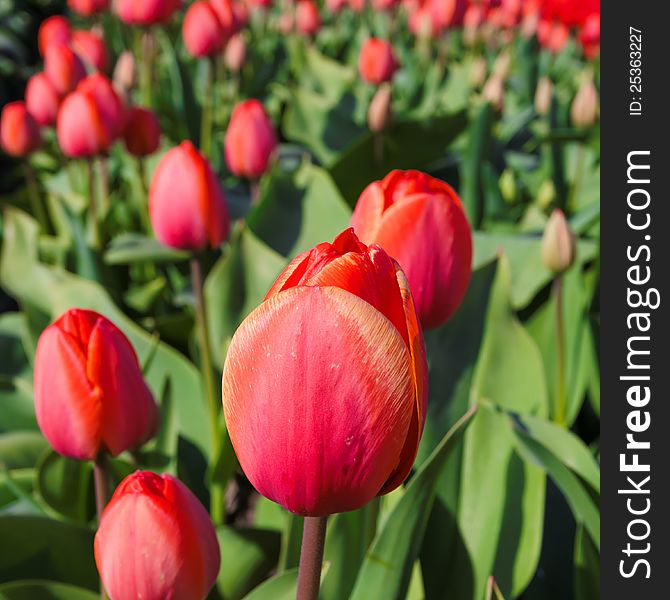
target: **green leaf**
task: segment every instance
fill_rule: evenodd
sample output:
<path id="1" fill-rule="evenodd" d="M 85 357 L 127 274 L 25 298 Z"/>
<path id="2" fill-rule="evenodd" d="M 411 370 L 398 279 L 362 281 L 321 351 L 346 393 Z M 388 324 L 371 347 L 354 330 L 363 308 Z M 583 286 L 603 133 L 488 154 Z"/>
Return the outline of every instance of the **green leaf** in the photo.
<path id="1" fill-rule="evenodd" d="M 21 431 L 14 431 L 0 434 L 0 468 L 13 469 L 33 467 L 48 445 L 44 437 L 39 432 Z"/>
<path id="2" fill-rule="evenodd" d="M 575 600 L 588 600 L 601 597 L 600 590 L 600 558 L 598 550 L 589 536 L 585 531 L 584 526 L 578 526 L 575 538 L 574 563 L 575 573 Z"/>
<path id="3" fill-rule="evenodd" d="M 298 570 L 296 568 L 285 572 L 268 580 L 256 588 L 249 594 L 243 600 L 295 600 L 296 594 Z"/>
<path id="4" fill-rule="evenodd" d="M 0 585 L 0 600 L 96 600 L 100 598 L 99 594 L 82 588 L 60 583 L 44 581 L 21 581 Z"/>
<path id="5" fill-rule="evenodd" d="M 104 263 L 111 265 L 133 264 L 139 262 L 174 262 L 186 260 L 191 256 L 188 252 L 176 250 L 163 245 L 156 238 L 150 238 L 138 233 L 124 233 L 111 240 L 107 246 L 104 255 Z"/>
<path id="6" fill-rule="evenodd" d="M 370 598 L 401 599 L 405 597 L 410 581 L 414 561 L 417 557 L 435 493 L 436 484 L 445 463 L 454 447 L 458 444 L 476 411 L 476 407 L 472 407 L 452 428 L 410 482 L 404 494 L 387 518 L 368 551 L 360 571 L 350 600 L 366 600 Z"/>

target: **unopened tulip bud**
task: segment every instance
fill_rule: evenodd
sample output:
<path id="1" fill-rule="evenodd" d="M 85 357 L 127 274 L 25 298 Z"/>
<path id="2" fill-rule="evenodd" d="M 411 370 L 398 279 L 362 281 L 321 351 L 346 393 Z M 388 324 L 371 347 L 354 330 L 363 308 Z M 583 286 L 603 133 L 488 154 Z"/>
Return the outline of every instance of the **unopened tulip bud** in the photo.
<path id="1" fill-rule="evenodd" d="M 128 113 L 123 136 L 126 148 L 130 154 L 139 157 L 146 156 L 155 152 L 158 148 L 160 140 L 160 126 L 158 120 L 152 111 L 148 109 L 139 107 L 134 107 Z"/>
<path id="2" fill-rule="evenodd" d="M 511 56 L 509 52 L 501 52 L 496 59 L 493 64 L 492 73 L 494 74 L 504 81 L 509 75 L 511 67 Z"/>
<path id="3" fill-rule="evenodd" d="M 486 59 L 483 57 L 478 57 L 473 61 L 470 73 L 470 82 L 474 87 L 479 88 L 484 85 L 488 74 L 488 67 Z"/>
<path id="4" fill-rule="evenodd" d="M 360 74 L 364 81 L 375 85 L 379 85 L 392 79 L 399 65 L 397 61 L 391 44 L 387 41 L 376 38 L 369 38 L 363 45 L 360 52 L 358 65 Z"/>
<path id="5" fill-rule="evenodd" d="M 151 181 L 149 193 L 149 209 L 152 226 L 159 241 L 165 245 L 173 248 L 191 250 L 201 250 L 207 247 L 217 247 L 228 237 L 230 225 L 227 207 L 223 190 L 206 158 L 188 140 L 164 154 L 155 170 Z"/>
<path id="6" fill-rule="evenodd" d="M 25 94 L 26 107 L 30 113 L 40 125 L 45 126 L 55 125 L 61 98 L 44 72 L 40 72 L 32 76 L 27 83 Z"/>
<path id="7" fill-rule="evenodd" d="M 240 32 L 231 37 L 226 46 L 224 56 L 224 61 L 227 68 L 234 73 L 239 72 L 244 64 L 246 56 L 246 42 L 244 37 Z"/>
<path id="8" fill-rule="evenodd" d="M 103 72 L 107 70 L 109 62 L 109 58 L 107 48 L 103 39 L 99 33 L 92 31 L 75 31 L 72 35 L 72 48 L 82 60 L 95 70 Z"/>
<path id="9" fill-rule="evenodd" d="M 390 122 L 392 114 L 392 87 L 387 83 L 381 85 L 377 90 L 370 104 L 368 112 L 368 127 L 373 132 L 378 133 L 384 130 Z"/>
<path id="10" fill-rule="evenodd" d="M 545 180 L 541 185 L 538 192 L 537 199 L 537 203 L 540 208 L 544 210 L 552 204 L 556 198 L 556 190 L 554 184 L 552 180 Z"/>
<path id="11" fill-rule="evenodd" d="M 53 44 L 47 48 L 44 63 L 44 71 L 51 82 L 56 92 L 62 96 L 74 90 L 77 85 L 86 75 L 86 70 L 82 61 L 76 53 L 68 46 L 61 44 Z"/>
<path id="12" fill-rule="evenodd" d="M 553 93 L 553 84 L 550 78 L 546 76 L 542 76 L 538 82 L 535 95 L 534 102 L 536 112 L 540 115 L 547 115 L 550 111 Z"/>
<path id="13" fill-rule="evenodd" d="M 465 12 L 463 20 L 463 30 L 464 40 L 467 45 L 473 45 L 477 40 L 479 29 L 484 21 L 485 13 L 485 7 L 478 4 L 470 4 Z"/>
<path id="14" fill-rule="evenodd" d="M 490 103 L 494 110 L 498 113 L 502 112 L 504 105 L 504 98 L 505 94 L 504 87 L 504 81 L 499 76 L 492 74 L 486 83 L 482 91 L 482 95 L 485 100 Z"/>
<path id="15" fill-rule="evenodd" d="M 504 170 L 499 179 L 499 188 L 504 201 L 510 204 L 514 202 L 516 198 L 516 183 L 514 173 L 510 168 Z"/>
<path id="16" fill-rule="evenodd" d="M 186 48 L 191 55 L 200 58 L 217 54 L 223 49 L 228 33 L 224 31 L 223 27 L 210 3 L 204 0 L 198 0 L 190 5 L 185 15 L 182 28 L 182 34 Z"/>
<path id="17" fill-rule="evenodd" d="M 138 471 L 127 477 L 119 484 L 103 514 L 95 537 L 94 550 L 96 564 L 103 584 L 112 600 L 140 599 L 145 600 L 204 600 L 215 582 L 220 568 L 220 551 L 214 527 L 205 509 L 196 497 L 186 486 L 172 475 Z"/>
<path id="18" fill-rule="evenodd" d="M 181 4 L 181 0 L 116 0 L 115 5 L 115 10 L 121 21 L 130 25 L 148 26 L 156 24 L 163 24 L 168 22 Z"/>
<path id="19" fill-rule="evenodd" d="M 546 268 L 557 274 L 561 273 L 568 269 L 574 263 L 576 254 L 576 237 L 565 217 L 564 213 L 559 209 L 555 209 L 546 225 L 542 241 L 542 259 Z"/>
<path id="20" fill-rule="evenodd" d="M 113 78 L 113 86 L 122 97 L 127 105 L 129 103 L 130 93 L 137 83 L 137 71 L 134 57 L 131 51 L 125 49 L 119 56 L 114 69 Z"/>
<path id="21" fill-rule="evenodd" d="M 4 106 L 0 119 L 0 139 L 2 147 L 8 154 L 18 157 L 26 156 L 39 148 L 42 140 L 39 125 L 27 110 L 24 102 L 12 102 Z"/>
<path id="22" fill-rule="evenodd" d="M 77 87 L 77 91 L 87 93 L 95 99 L 101 117 L 105 135 L 106 143 L 107 148 L 115 141 L 121 137 L 125 125 L 126 109 L 121 99 L 115 90 L 111 82 L 106 76 L 101 73 L 94 73 L 81 81 Z"/>
<path id="23" fill-rule="evenodd" d="M 91 310 L 71 309 L 43 331 L 37 344 L 34 373 L 35 407 L 37 422 L 42 432 L 56 452 L 68 457 L 84 460 L 94 460 L 102 450 L 114 456 L 140 445 L 152 437 L 158 425 L 158 410 L 151 393 L 144 380 L 137 356 L 131 344 L 121 330 L 105 317 Z"/>
<path id="24" fill-rule="evenodd" d="M 321 21 L 318 8 L 312 0 L 298 0 L 296 8 L 296 30 L 303 35 L 310 36 L 316 34 L 321 26 Z"/>
<path id="25" fill-rule="evenodd" d="M 571 108 L 571 121 L 576 127 L 583 128 L 587 128 L 591 126 L 596 122 L 598 110 L 598 93 L 593 80 L 591 77 L 586 77 L 583 81 L 573 101 Z"/>
<path id="26" fill-rule="evenodd" d="M 45 58 L 47 49 L 53 45 L 68 45 L 71 40 L 71 27 L 69 22 L 66 18 L 59 15 L 55 15 L 44 20 L 41 25 L 38 32 L 38 44 L 40 55 Z"/>
<path id="27" fill-rule="evenodd" d="M 210 4 L 217 16 L 221 25 L 226 41 L 232 35 L 239 30 L 240 26 L 238 19 L 238 15 L 233 0 L 210 0 Z"/>
<path id="28" fill-rule="evenodd" d="M 105 11 L 109 8 L 110 0 L 68 0 L 67 4 L 70 9 L 75 12 L 88 17 L 98 14 Z"/>

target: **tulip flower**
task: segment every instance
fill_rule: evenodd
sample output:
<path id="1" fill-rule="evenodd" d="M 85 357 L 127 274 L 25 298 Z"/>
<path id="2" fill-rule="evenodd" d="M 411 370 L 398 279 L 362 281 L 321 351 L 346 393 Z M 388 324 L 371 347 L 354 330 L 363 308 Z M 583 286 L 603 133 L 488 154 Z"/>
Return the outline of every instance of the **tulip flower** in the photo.
<path id="1" fill-rule="evenodd" d="M 115 89 L 125 104 L 130 104 L 130 93 L 137 83 L 137 70 L 133 53 L 125 49 L 119 56 L 115 65 L 113 75 L 113 84 Z"/>
<path id="2" fill-rule="evenodd" d="M 134 107 L 128 113 L 124 133 L 123 135 L 126 148 L 129 153 L 137 157 L 142 157 L 151 154 L 157 150 L 159 145 L 161 132 L 158 120 L 152 111 L 146 108 Z"/>
<path id="3" fill-rule="evenodd" d="M 311 36 L 317 33 L 321 26 L 321 21 L 318 7 L 316 5 L 312 0 L 298 0 L 295 11 L 295 26 L 297 31 L 302 34 L 307 36 Z"/>
<path id="4" fill-rule="evenodd" d="M 232 0 L 210 0 L 210 5 L 217 15 L 226 39 L 239 30 L 240 26 L 237 18 L 237 14 Z"/>
<path id="5" fill-rule="evenodd" d="M 115 456 L 142 444 L 154 434 L 158 421 L 158 410 L 151 393 L 144 381 L 137 355 L 125 335 L 107 318 L 91 310 L 71 309 L 43 331 L 37 345 L 34 370 L 35 410 L 39 427 L 55 451 L 70 458 L 94 460 L 103 451 Z"/>
<path id="6" fill-rule="evenodd" d="M 421 323 L 427 329 L 436 327 L 446 322 L 459 306 L 465 294 L 471 274 L 472 248 L 471 230 L 458 195 L 449 185 L 422 172 L 396 170 L 388 174 L 383 180 L 371 183 L 361 194 L 352 217 L 351 224 L 362 241 L 368 244 L 377 243 L 397 260 L 408 278 Z"/>
<path id="7" fill-rule="evenodd" d="M 598 92 L 592 77 L 589 74 L 583 77 L 581 84 L 571 106 L 570 114 L 573 125 L 580 128 L 587 128 L 592 126 L 596 122 L 599 108 Z"/>
<path id="8" fill-rule="evenodd" d="M 552 214 L 546 225 L 542 241 L 542 260 L 547 269 L 556 274 L 559 274 L 570 268 L 574 262 L 576 254 L 576 237 L 565 217 L 564 213 L 559 209 L 555 209 Z"/>
<path id="9" fill-rule="evenodd" d="M 42 140 L 39 125 L 28 111 L 24 102 L 16 101 L 4 106 L 0 119 L 0 139 L 2 147 L 7 154 L 17 157 L 27 156 L 39 148 Z"/>
<path id="10" fill-rule="evenodd" d="M 251 98 L 240 103 L 234 108 L 225 139 L 225 157 L 228 167 L 233 174 L 251 179 L 255 179 L 259 177 L 267 170 L 270 159 L 277 145 L 277 141 L 273 125 L 260 101 Z"/>
<path id="11" fill-rule="evenodd" d="M 582 45 L 586 58 L 593 59 L 597 57 L 600 51 L 600 14 L 592 14 L 585 22 L 579 36 L 580 44 Z"/>
<path id="12" fill-rule="evenodd" d="M 210 3 L 204 0 L 198 0 L 189 6 L 183 21 L 182 33 L 185 45 L 190 54 L 200 58 L 217 54 L 222 50 L 227 40 L 227 34 Z"/>
<path id="13" fill-rule="evenodd" d="M 224 56 L 224 61 L 226 66 L 231 72 L 235 73 L 239 72 L 244 64 L 246 56 L 246 42 L 244 36 L 240 32 L 231 37 L 226 46 Z"/>
<path id="14" fill-rule="evenodd" d="M 60 97 L 49 80 L 45 73 L 41 72 L 30 77 L 27 83 L 25 93 L 25 100 L 28 111 L 35 119 L 39 125 L 46 126 L 50 126 L 56 123 L 57 116 L 60 103 Z"/>
<path id="15" fill-rule="evenodd" d="M 74 31 L 72 35 L 72 41 L 71 45 L 73 49 L 82 60 L 95 70 L 103 72 L 107 70 L 109 63 L 108 51 L 102 36 L 94 31 Z"/>
<path id="16" fill-rule="evenodd" d="M 117 0 L 115 4 L 115 11 L 121 21 L 129 25 L 147 26 L 167 23 L 172 17 L 181 4 L 180 0 Z"/>
<path id="17" fill-rule="evenodd" d="M 154 172 L 149 191 L 149 209 L 151 221 L 157 237 L 163 244 L 174 248 L 196 250 L 201 250 L 207 247 L 218 247 L 228 236 L 230 224 L 224 193 L 207 159 L 187 140 L 164 155 Z"/>
<path id="18" fill-rule="evenodd" d="M 544 76 L 539 79 L 535 93 L 534 104 L 536 112 L 540 115 L 547 115 L 550 111 L 554 87 L 551 80 L 548 76 Z"/>
<path id="19" fill-rule="evenodd" d="M 44 62 L 44 71 L 58 94 L 63 96 L 71 92 L 86 75 L 86 70 L 82 61 L 79 57 L 69 46 L 62 44 L 51 44 L 46 50 Z"/>
<path id="20" fill-rule="evenodd" d="M 382 84 L 377 90 L 370 104 L 368 111 L 368 127 L 372 132 L 379 133 L 386 129 L 392 117 L 392 87 L 388 84 Z"/>
<path id="21" fill-rule="evenodd" d="M 105 11 L 109 8 L 110 0 L 67 0 L 68 7 L 73 11 L 87 17 L 95 15 Z"/>
<path id="22" fill-rule="evenodd" d="M 390 492 L 402 483 L 412 467 L 423 428 L 427 394 L 425 353 L 421 331 L 405 277 L 395 261 L 379 246 L 366 247 L 349 228 L 331 243 L 323 243 L 294 259 L 274 283 L 262 304 L 246 318 L 233 337 L 226 359 L 223 377 L 223 405 L 228 430 L 242 469 L 259 493 L 299 515 L 317 517 L 360 508 L 377 495 Z"/>
<path id="23" fill-rule="evenodd" d="M 77 92 L 82 92 L 92 97 L 95 101 L 98 107 L 100 113 L 105 139 L 105 150 L 117 139 L 122 135 L 125 126 L 126 112 L 125 107 L 119 96 L 116 92 L 110 80 L 104 75 L 100 73 L 95 73 L 90 75 L 80 82 L 77 88 Z"/>
<path id="24" fill-rule="evenodd" d="M 162 600 L 168 598 L 183 600 L 203 600 L 216 581 L 220 564 L 220 551 L 214 527 L 204 507 L 190 490 L 172 475 L 138 471 L 124 479 L 119 485 L 103 514 L 94 542 L 95 561 L 105 588 L 112 600 Z"/>
<path id="25" fill-rule="evenodd" d="M 41 57 L 44 57 L 48 48 L 53 45 L 68 45 L 71 40 L 71 27 L 69 22 L 66 18 L 59 15 L 55 15 L 44 20 L 40 26 L 38 33 L 38 46 Z"/>
<path id="26" fill-rule="evenodd" d="M 370 38 L 364 44 L 360 51 L 359 62 L 358 66 L 360 75 L 366 82 L 377 85 L 391 80 L 398 66 L 391 44 L 387 41 L 375 38 Z"/>
<path id="27" fill-rule="evenodd" d="M 102 116 L 94 98 L 87 94 L 79 91 L 75 91 L 67 96 L 63 101 L 59 110 L 56 128 L 58 143 L 63 153 L 70 158 L 94 157 L 107 149 L 107 138 L 102 121 Z"/>

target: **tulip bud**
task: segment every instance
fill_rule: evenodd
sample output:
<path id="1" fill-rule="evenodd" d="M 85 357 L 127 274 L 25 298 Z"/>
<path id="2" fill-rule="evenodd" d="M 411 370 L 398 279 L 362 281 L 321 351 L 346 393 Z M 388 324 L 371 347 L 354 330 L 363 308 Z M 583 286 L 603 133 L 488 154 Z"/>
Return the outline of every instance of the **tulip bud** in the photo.
<path id="1" fill-rule="evenodd" d="M 466 10 L 464 17 L 463 30 L 464 41 L 465 41 L 467 45 L 473 45 L 477 40 L 479 30 L 483 23 L 485 15 L 485 7 L 478 4 L 470 4 Z"/>
<path id="2" fill-rule="evenodd" d="M 231 71 L 235 73 L 239 72 L 244 64 L 246 56 L 246 42 L 243 35 L 238 33 L 231 37 L 227 44 L 225 49 L 224 60 L 226 67 Z"/>
<path id="3" fill-rule="evenodd" d="M 326 6 L 330 12 L 334 13 L 334 14 L 338 13 L 348 4 L 348 0 L 326 0 Z"/>
<path id="4" fill-rule="evenodd" d="M 28 112 L 34 117 L 38 124 L 45 126 L 50 126 L 55 124 L 58 112 L 60 101 L 60 97 L 49 80 L 45 73 L 41 72 L 34 75 L 28 80 L 25 93 L 25 101 Z"/>
<path id="5" fill-rule="evenodd" d="M 296 8 L 296 28 L 298 32 L 304 35 L 309 36 L 316 34 L 321 26 L 321 22 L 318 8 L 312 0 L 298 0 Z"/>
<path id="6" fill-rule="evenodd" d="M 98 107 L 103 126 L 105 143 L 103 150 L 107 150 L 112 143 L 121 137 L 125 126 L 126 112 L 125 107 L 109 79 L 101 73 L 94 73 L 81 81 L 77 87 L 77 91 L 86 93 L 93 97 Z"/>
<path id="7" fill-rule="evenodd" d="M 82 60 L 95 70 L 103 72 L 107 70 L 109 61 L 107 48 L 101 35 L 93 31 L 74 31 L 72 35 L 72 48 Z"/>
<path id="8" fill-rule="evenodd" d="M 576 252 L 576 237 L 565 217 L 564 213 L 559 209 L 555 209 L 546 225 L 542 241 L 542 259 L 545 267 L 556 274 L 560 274 L 571 267 L 575 260 Z"/>
<path id="9" fill-rule="evenodd" d="M 410 471 L 423 430 L 427 395 L 427 368 L 422 335 L 407 282 L 396 262 L 380 247 L 363 245 L 349 228 L 331 243 L 322 243 L 294 259 L 274 283 L 263 303 L 244 320 L 231 341 L 223 371 L 223 403 L 228 432 L 243 470 L 258 492 L 295 513 L 309 517 L 359 509 L 377 495 L 388 493 L 400 485 Z"/>
<path id="10" fill-rule="evenodd" d="M 124 132 L 124 140 L 127 151 L 134 156 L 141 157 L 149 155 L 156 151 L 159 145 L 161 132 L 158 120 L 152 111 L 148 109 L 139 107 L 134 107 L 128 112 Z"/>
<path id="11" fill-rule="evenodd" d="M 579 39 L 587 59 L 593 59 L 597 57 L 600 51 L 600 13 L 595 13 L 588 17 L 585 22 L 579 35 Z"/>
<path id="12" fill-rule="evenodd" d="M 237 176 L 252 179 L 258 178 L 267 170 L 272 155 L 277 145 L 277 140 L 273 125 L 260 101 L 251 99 L 239 103 L 233 111 L 225 139 L 225 159 L 230 171 Z"/>
<path id="13" fill-rule="evenodd" d="M 514 173 L 511 169 L 507 168 L 502 173 L 499 180 L 499 188 L 504 201 L 509 204 L 512 204 L 516 199 L 517 191 L 517 187 Z"/>
<path id="14" fill-rule="evenodd" d="M 418 171 L 393 171 L 382 180 L 374 182 L 363 191 L 352 214 L 351 224 L 362 241 L 368 244 L 378 244 L 397 260 L 408 278 L 416 306 L 424 329 L 438 327 L 448 320 L 460 305 L 467 289 L 471 273 L 472 251 L 472 233 L 457 193 L 447 184 Z"/>
<path id="15" fill-rule="evenodd" d="M 61 44 L 52 44 L 47 48 L 44 63 L 44 71 L 58 94 L 63 96 L 71 92 L 86 75 L 86 70 L 84 64 L 74 51 L 68 46 Z"/>
<path id="16" fill-rule="evenodd" d="M 201 250 L 207 247 L 218 247 L 228 236 L 230 226 L 228 212 L 223 191 L 207 159 L 188 140 L 164 154 L 155 170 L 151 181 L 149 193 L 149 209 L 151 221 L 156 236 L 164 245 L 180 249 Z"/>
<path id="17" fill-rule="evenodd" d="M 294 22 L 293 15 L 289 12 L 283 12 L 280 16 L 278 22 L 278 28 L 281 33 L 285 35 L 288 35 L 292 33 L 294 29 Z"/>
<path id="18" fill-rule="evenodd" d="M 368 112 L 368 127 L 373 132 L 378 133 L 384 130 L 390 122 L 392 114 L 391 103 L 392 105 L 392 89 L 389 83 L 385 83 L 378 88 L 370 104 Z"/>
<path id="19" fill-rule="evenodd" d="M 504 89 L 504 81 L 499 76 L 492 74 L 486 83 L 482 91 L 482 95 L 485 100 L 490 103 L 493 108 L 497 113 L 501 113 L 504 107 L 504 98 L 505 94 Z"/>
<path id="20" fill-rule="evenodd" d="M 474 87 L 479 88 L 485 83 L 488 73 L 488 67 L 486 59 L 483 57 L 478 57 L 473 61 L 470 73 L 470 82 Z"/>
<path id="21" fill-rule="evenodd" d="M 216 581 L 220 564 L 220 551 L 214 527 L 205 509 L 192 492 L 176 478 L 167 474 L 159 475 L 149 472 L 136 471 L 120 483 L 103 513 L 94 543 L 95 560 L 103 585 L 112 600 L 161 600 L 169 598 L 183 600 L 203 600 Z"/>
<path id="22" fill-rule="evenodd" d="M 571 108 L 571 119 L 574 126 L 581 128 L 586 128 L 590 127 L 596 122 L 598 110 L 598 93 L 593 80 L 590 76 L 584 78 L 574 99 Z"/>
<path id="23" fill-rule="evenodd" d="M 150 25 L 167 23 L 181 4 L 180 0 L 116 0 L 115 5 L 115 10 L 120 20 L 129 25 L 150 26 Z"/>
<path id="24" fill-rule="evenodd" d="M 534 103 L 536 112 L 540 115 L 547 115 L 550 111 L 553 93 L 553 82 L 546 76 L 542 76 L 538 82 L 535 95 Z"/>
<path id="25" fill-rule="evenodd" d="M 545 180 L 541 185 L 538 191 L 537 202 L 538 206 L 543 210 L 545 209 L 553 203 L 556 197 L 556 191 L 552 180 Z"/>
<path id="26" fill-rule="evenodd" d="M 112 322 L 94 311 L 72 308 L 42 332 L 37 345 L 34 373 L 35 412 L 39 427 L 55 451 L 65 456 L 83 460 L 94 460 L 102 450 L 114 456 L 145 443 L 155 432 L 158 424 L 158 410 L 151 393 L 144 381 L 140 365 L 134 350 L 127 338 Z"/>
<path id="27" fill-rule="evenodd" d="M 235 7 L 232 0 L 210 0 L 210 5 L 215 12 L 219 20 L 226 40 L 239 29 Z"/>
<path id="28" fill-rule="evenodd" d="M 567 43 L 570 37 L 570 29 L 563 23 L 545 20 L 541 20 L 538 25 L 537 32 L 538 40 L 542 46 L 555 54 L 559 53 Z"/>
<path id="29" fill-rule="evenodd" d="M 194 56 L 200 58 L 217 54 L 223 49 L 226 39 L 224 31 L 215 11 L 206 0 L 198 0 L 189 6 L 183 21 L 182 33 L 185 45 L 189 53 Z"/>
<path id="30" fill-rule="evenodd" d="M 38 44 L 40 55 L 45 58 L 47 49 L 53 45 L 69 45 L 71 38 L 71 27 L 69 21 L 64 17 L 56 15 L 43 20 L 38 32 Z"/>
<path id="31" fill-rule="evenodd" d="M 117 92 L 124 101 L 125 104 L 129 104 L 130 97 L 130 93 L 135 86 L 137 81 L 137 75 L 135 61 L 132 52 L 125 50 L 119 56 L 114 69 L 113 78 L 113 85 Z"/>
<path id="32" fill-rule="evenodd" d="M 511 67 L 511 57 L 510 53 L 506 51 L 499 54 L 493 64 L 492 73 L 504 81 L 509 75 Z"/>
<path id="33" fill-rule="evenodd" d="M 68 0 L 67 4 L 71 10 L 84 16 L 89 17 L 105 11 L 109 8 L 109 0 Z"/>
<path id="34" fill-rule="evenodd" d="M 11 102 L 4 106 L 0 119 L 0 140 L 3 148 L 7 154 L 18 157 L 26 156 L 39 148 L 42 140 L 39 125 L 27 110 L 24 102 Z"/>
<path id="35" fill-rule="evenodd" d="M 364 81 L 377 85 L 391 80 L 398 67 L 392 46 L 389 42 L 375 38 L 369 38 L 362 47 L 359 58 L 359 72 Z"/>

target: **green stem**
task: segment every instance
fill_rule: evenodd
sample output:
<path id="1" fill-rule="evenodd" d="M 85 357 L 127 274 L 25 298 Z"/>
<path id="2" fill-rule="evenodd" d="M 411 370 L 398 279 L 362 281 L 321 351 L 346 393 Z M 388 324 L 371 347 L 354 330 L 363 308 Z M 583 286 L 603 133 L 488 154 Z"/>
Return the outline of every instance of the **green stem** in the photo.
<path id="1" fill-rule="evenodd" d="M 585 157 L 585 145 L 580 143 L 576 158 L 577 162 L 575 175 L 566 207 L 568 210 L 575 206 L 575 201 L 583 178 Z"/>
<path id="2" fill-rule="evenodd" d="M 214 89 L 216 74 L 216 67 L 214 58 L 210 58 L 207 62 L 208 71 L 206 84 L 204 92 L 201 120 L 200 143 L 201 151 L 208 160 L 211 156 L 212 136 L 212 110 L 213 106 L 212 97 Z"/>
<path id="3" fill-rule="evenodd" d="M 139 203 L 140 220 L 144 229 L 147 234 L 151 234 L 152 230 L 152 227 L 149 214 L 148 203 L 148 186 L 146 174 L 146 169 L 144 159 L 141 157 L 137 157 L 137 163 L 138 175 L 143 195 Z"/>
<path id="4" fill-rule="evenodd" d="M 140 74 L 140 84 L 143 102 L 146 107 L 152 108 L 152 82 L 153 74 L 154 52 L 153 34 L 149 28 L 140 33 L 141 37 L 140 49 L 140 63 L 141 67 Z"/>
<path id="5" fill-rule="evenodd" d="M 28 195 L 32 213 L 39 223 L 40 227 L 43 232 L 48 232 L 48 219 L 44 207 L 42 203 L 34 170 L 28 158 L 24 162 L 24 168 L 27 185 Z"/>
<path id="6" fill-rule="evenodd" d="M 96 184 L 95 179 L 94 159 L 90 157 L 87 161 L 88 188 L 89 202 L 89 231 L 91 247 L 95 249 L 99 248 L 101 241 L 98 210 L 95 188 Z"/>
<path id="7" fill-rule="evenodd" d="M 557 387 L 556 392 L 557 396 L 556 413 L 555 418 L 558 425 L 565 425 L 567 416 L 566 377 L 565 352 L 564 334 L 562 290 L 563 286 L 562 275 L 555 277 L 552 290 L 554 296 L 555 306 L 557 353 Z"/>
<path id="8" fill-rule="evenodd" d="M 98 164 L 101 187 L 100 210 L 101 215 L 103 218 L 108 212 L 110 207 L 109 188 L 109 170 L 108 159 L 105 155 L 98 158 Z"/>
<path id="9" fill-rule="evenodd" d="M 298 576 L 296 600 L 318 600 L 326 533 L 327 521 L 327 517 L 305 517 Z"/>
<path id="10" fill-rule="evenodd" d="M 99 525 L 102 515 L 110 497 L 110 479 L 108 457 L 103 449 L 94 460 L 94 478 L 97 516 Z M 100 596 L 101 600 L 107 600 L 108 598 L 103 585 L 101 581 L 100 588 Z"/>
<path id="11" fill-rule="evenodd" d="M 365 531 L 364 532 L 366 549 L 370 547 L 376 536 L 377 530 L 377 524 L 379 517 L 381 506 L 381 497 L 377 496 L 370 501 L 366 507 Z"/>

